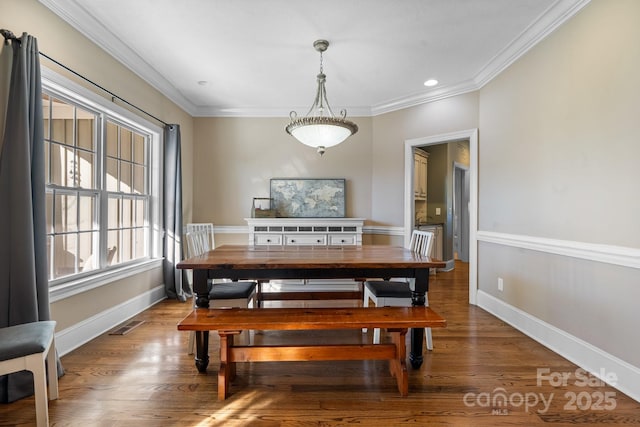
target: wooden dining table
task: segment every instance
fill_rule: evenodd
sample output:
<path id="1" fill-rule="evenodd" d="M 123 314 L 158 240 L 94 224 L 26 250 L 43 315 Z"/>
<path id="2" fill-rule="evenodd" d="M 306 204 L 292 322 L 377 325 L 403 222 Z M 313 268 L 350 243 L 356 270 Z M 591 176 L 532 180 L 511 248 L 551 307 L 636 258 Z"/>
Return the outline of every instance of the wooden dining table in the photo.
<path id="1" fill-rule="evenodd" d="M 251 280 L 300 279 L 328 279 L 361 278 L 374 279 L 407 278 L 414 283 L 412 295 L 412 306 L 425 306 L 425 295 L 429 287 L 430 268 L 445 268 L 445 263 L 398 246 L 380 245 L 326 246 L 279 246 L 222 245 L 204 254 L 179 262 L 176 268 L 193 270 L 193 285 L 195 296 L 195 304 L 197 308 L 209 308 L 209 279 Z M 209 361 L 208 350 L 209 332 L 200 330 L 196 335 L 196 366 L 200 372 L 205 372 Z M 411 329 L 411 346 L 409 358 L 412 366 L 417 369 L 423 362 L 422 350 L 423 346 L 424 328 Z"/>

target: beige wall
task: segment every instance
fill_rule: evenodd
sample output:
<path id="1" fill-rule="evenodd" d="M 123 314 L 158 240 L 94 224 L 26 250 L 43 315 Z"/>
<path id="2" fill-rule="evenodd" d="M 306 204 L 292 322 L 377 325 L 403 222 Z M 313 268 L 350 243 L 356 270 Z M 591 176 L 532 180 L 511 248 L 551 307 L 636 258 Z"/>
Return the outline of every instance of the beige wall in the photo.
<path id="1" fill-rule="evenodd" d="M 220 226 L 246 226 L 245 218 L 250 217 L 253 197 L 269 197 L 270 178 L 346 178 L 346 216 L 371 218 L 371 118 L 351 118 L 359 127 L 359 131 L 346 142 L 330 148 L 321 156 L 312 148 L 302 145 L 284 131 L 289 119 L 271 118 L 195 118 L 195 138 L 193 170 L 198 172 L 193 187 L 194 200 L 193 215 L 194 222 L 211 222 Z M 216 243 L 246 243 L 247 235 L 216 234 Z"/>
<path id="2" fill-rule="evenodd" d="M 0 28 L 6 28 L 18 35 L 26 32 L 36 37 L 40 51 L 82 74 L 134 104 L 167 122 L 180 124 L 182 133 L 183 165 L 191 165 L 192 159 L 193 122 L 191 117 L 165 97 L 134 74 L 35 0 L 3 0 L 0 4 Z M 58 330 L 72 327 L 93 316 L 121 304 L 162 284 L 161 270 L 157 269 L 60 301 L 53 303 L 51 307 L 52 318 L 58 321 Z M 103 96 L 104 93 L 67 72 L 41 56 L 41 65 L 61 74 Z M 192 175 L 190 166 L 185 167 L 184 182 L 185 215 L 190 216 Z M 142 116 L 148 120 L 155 123 L 152 119 Z"/>
<path id="3" fill-rule="evenodd" d="M 253 197 L 268 197 L 270 178 L 288 177 L 319 178 L 334 177 L 347 179 L 347 216 L 366 218 L 365 225 L 403 227 L 404 185 L 404 140 L 477 127 L 478 97 L 476 92 L 370 118 L 354 118 L 360 131 L 344 143 L 330 149 L 321 157 L 312 149 L 297 142 L 284 131 L 288 118 L 195 118 L 194 170 L 197 174 L 194 184 L 193 222 L 212 222 L 217 225 L 236 226 L 246 225 L 243 219 L 249 216 Z M 365 235 L 365 243 L 402 244 L 403 236 Z M 246 242 L 246 234 L 216 234 L 216 244 Z"/>
<path id="4" fill-rule="evenodd" d="M 398 226 L 404 226 L 403 208 L 404 204 L 404 140 L 425 137 L 476 128 L 478 127 L 478 93 L 474 92 L 378 116 L 373 119 L 373 160 L 371 221 L 376 224 Z"/>
<path id="5" fill-rule="evenodd" d="M 555 239 L 580 247 L 586 243 L 612 245 L 612 250 L 640 249 L 640 229 L 637 225 L 640 209 L 637 186 L 640 179 L 638 136 L 640 132 L 640 43 L 640 2 L 634 0 L 594 1 L 480 91 L 479 226 L 481 231 Z M 635 366 L 640 366 L 640 342 L 637 338 L 637 303 L 640 299 L 640 275 L 636 269 L 485 242 L 479 246 L 479 283 L 480 289 Z M 505 292 L 497 292 L 497 277 L 504 277 Z"/>

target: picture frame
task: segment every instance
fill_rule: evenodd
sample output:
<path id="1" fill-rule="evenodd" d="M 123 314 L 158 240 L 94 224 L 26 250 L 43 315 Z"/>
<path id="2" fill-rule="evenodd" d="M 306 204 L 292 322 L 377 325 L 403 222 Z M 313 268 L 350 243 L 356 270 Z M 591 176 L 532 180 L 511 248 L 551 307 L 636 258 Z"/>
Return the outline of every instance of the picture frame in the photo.
<path id="1" fill-rule="evenodd" d="M 346 214 L 346 180 L 342 178 L 272 178 L 270 182 L 270 197 L 273 201 L 273 207 L 276 211 L 276 217 L 307 218 L 343 218 Z"/>

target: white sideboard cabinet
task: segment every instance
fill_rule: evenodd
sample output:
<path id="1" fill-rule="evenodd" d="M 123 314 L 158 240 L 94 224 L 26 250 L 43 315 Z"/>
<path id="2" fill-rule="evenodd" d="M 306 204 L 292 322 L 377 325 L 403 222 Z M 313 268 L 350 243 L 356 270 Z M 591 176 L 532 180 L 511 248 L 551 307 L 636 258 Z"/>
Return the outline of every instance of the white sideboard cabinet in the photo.
<path id="1" fill-rule="evenodd" d="M 249 245 L 258 246 L 335 246 L 362 245 L 362 231 L 364 218 L 245 218 L 249 228 Z M 347 291 L 345 295 L 360 291 L 360 283 L 354 280 L 344 279 L 315 279 L 313 280 L 273 280 L 262 286 L 262 292 L 336 292 Z"/>

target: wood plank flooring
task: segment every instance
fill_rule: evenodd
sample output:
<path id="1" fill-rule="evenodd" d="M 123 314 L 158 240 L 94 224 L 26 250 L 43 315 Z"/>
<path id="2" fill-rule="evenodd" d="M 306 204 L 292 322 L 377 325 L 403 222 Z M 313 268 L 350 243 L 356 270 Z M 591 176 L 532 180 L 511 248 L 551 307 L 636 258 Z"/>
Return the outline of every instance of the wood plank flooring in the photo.
<path id="1" fill-rule="evenodd" d="M 62 358 L 66 373 L 60 380 L 60 400 L 50 402 L 51 424 L 55 426 L 259 426 L 396 426 L 400 425 L 471 426 L 553 426 L 640 425 L 640 404 L 609 386 L 581 386 L 574 365 L 479 308 L 468 305 L 467 264 L 457 263 L 455 271 L 433 275 L 429 298 L 431 307 L 449 321 L 446 329 L 433 329 L 434 351 L 426 352 L 423 367 L 409 372 L 409 397 L 399 397 L 395 383 L 384 361 L 310 362 L 275 362 L 239 364 L 229 399 L 221 402 L 216 399 L 217 335 L 211 337 L 211 361 L 208 374 L 198 374 L 191 357 L 186 354 L 188 333 L 176 331 L 176 323 L 190 311 L 190 304 L 166 300 L 132 319 L 145 322 L 125 335 L 103 335 Z M 372 331 L 365 335 L 357 331 L 299 331 L 285 332 L 265 331 L 253 335 L 252 340 L 262 343 L 347 342 L 357 343 L 372 339 Z M 10 404 L 0 405 L 0 426 L 35 426 L 35 411 L 32 397 Z M 569 375 L 566 385 L 554 387 L 545 381 L 538 385 L 537 369 L 547 369 L 550 374 Z M 309 301 L 273 302 L 267 306 L 290 306 L 351 305 L 353 301 Z"/>

